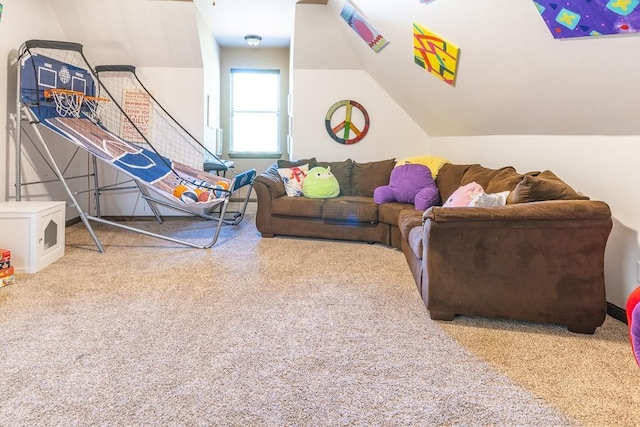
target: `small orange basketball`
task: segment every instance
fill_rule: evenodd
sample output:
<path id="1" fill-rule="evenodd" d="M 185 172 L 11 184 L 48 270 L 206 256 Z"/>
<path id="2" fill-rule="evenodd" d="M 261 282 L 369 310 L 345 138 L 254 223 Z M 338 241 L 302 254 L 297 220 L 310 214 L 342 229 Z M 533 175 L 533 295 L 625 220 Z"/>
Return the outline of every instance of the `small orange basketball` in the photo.
<path id="1" fill-rule="evenodd" d="M 222 187 L 223 189 L 228 190 L 229 188 L 229 183 L 226 181 L 224 181 L 220 180 L 215 183 L 215 185 L 218 185 Z"/>
<path id="2" fill-rule="evenodd" d="M 176 197 L 181 197 L 184 192 L 189 189 L 185 186 L 186 185 L 180 184 L 174 188 L 173 195 Z"/>

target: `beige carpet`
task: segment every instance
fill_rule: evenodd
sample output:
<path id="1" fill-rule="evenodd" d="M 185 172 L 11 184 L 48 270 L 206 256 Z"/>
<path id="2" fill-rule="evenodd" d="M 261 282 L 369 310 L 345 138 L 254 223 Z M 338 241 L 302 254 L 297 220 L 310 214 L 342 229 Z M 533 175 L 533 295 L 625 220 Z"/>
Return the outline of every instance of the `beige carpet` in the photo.
<path id="1" fill-rule="evenodd" d="M 0 426 L 80 425 L 208 425 L 275 426 L 363 425 L 522 426 L 639 426 L 640 376 L 631 357 L 625 325 L 611 318 L 593 337 L 571 334 L 561 327 L 459 317 L 451 323 L 430 321 L 401 253 L 379 245 L 284 238 L 260 239 L 251 213 L 239 227 L 225 227 L 213 250 L 196 250 L 106 226 L 95 227 L 107 251 L 99 255 L 81 223 L 68 228 L 65 257 L 34 275 L 19 275 L 16 284 L 0 290 Z M 162 225 L 136 221 L 155 230 L 170 230 L 175 237 L 211 236 L 210 222 L 171 219 Z"/>

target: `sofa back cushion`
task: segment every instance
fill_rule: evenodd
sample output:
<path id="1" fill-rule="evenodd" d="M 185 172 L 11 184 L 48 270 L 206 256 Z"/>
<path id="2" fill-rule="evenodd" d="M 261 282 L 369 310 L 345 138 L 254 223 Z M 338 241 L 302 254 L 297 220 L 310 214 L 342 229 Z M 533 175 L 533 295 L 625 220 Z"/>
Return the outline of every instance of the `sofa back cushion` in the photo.
<path id="1" fill-rule="evenodd" d="M 293 160 L 289 160 L 281 159 L 277 160 L 277 168 L 287 168 L 298 167 L 307 164 L 309 169 L 310 169 L 316 166 L 316 161 L 315 157 L 307 159 Z"/>
<path id="2" fill-rule="evenodd" d="M 491 192 L 489 189 L 490 185 L 495 178 L 497 184 L 507 178 L 514 176 L 519 177 L 514 167 L 509 166 L 498 169 L 492 169 L 484 167 L 478 164 L 473 164 L 465 172 L 461 180 L 460 185 L 465 185 L 472 182 L 476 182 L 484 188 L 486 192 Z M 518 182 L 516 180 L 510 188 L 506 188 L 505 190 L 512 190 Z M 505 191 L 501 188 L 497 188 L 497 191 Z"/>
<path id="3" fill-rule="evenodd" d="M 435 180 L 440 194 L 440 200 L 443 202 L 447 200 L 453 193 L 456 190 L 461 186 L 461 180 L 465 173 L 472 165 L 462 165 L 447 163 L 441 167 Z"/>
<path id="4" fill-rule="evenodd" d="M 348 159 L 344 161 L 332 162 L 318 162 L 316 161 L 314 166 L 318 166 L 326 168 L 330 168 L 331 173 L 335 176 L 338 181 L 340 188 L 340 195 L 345 196 L 351 196 L 351 178 L 353 166 L 352 160 Z"/>
<path id="5" fill-rule="evenodd" d="M 588 200 L 588 197 L 580 195 L 571 187 L 550 171 L 547 170 L 540 173 L 536 172 L 532 172 L 525 174 L 522 180 L 518 183 L 509 196 L 507 200 L 507 204 L 523 203 L 550 200 Z"/>
<path id="6" fill-rule="evenodd" d="M 498 193 L 506 191 L 512 191 L 523 178 L 524 175 L 519 173 L 512 167 L 506 167 L 498 170 L 491 178 L 485 187 L 486 193 Z"/>
<path id="7" fill-rule="evenodd" d="M 380 186 L 384 186 L 389 184 L 391 172 L 396 165 L 396 158 L 392 159 L 363 163 L 353 162 L 353 168 L 351 178 L 351 195 L 356 196 L 373 197 L 374 190 Z"/>

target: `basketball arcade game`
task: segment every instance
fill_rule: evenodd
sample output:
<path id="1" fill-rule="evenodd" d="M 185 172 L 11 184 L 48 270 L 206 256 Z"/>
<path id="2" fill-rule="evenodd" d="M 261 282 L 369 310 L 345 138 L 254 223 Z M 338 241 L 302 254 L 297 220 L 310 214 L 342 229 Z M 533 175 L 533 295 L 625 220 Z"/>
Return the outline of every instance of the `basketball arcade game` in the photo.
<path id="1" fill-rule="evenodd" d="M 147 121 L 139 120 L 134 109 L 123 107 L 125 92 L 112 93 L 101 81 L 98 73 L 93 71 L 82 51 L 82 45 L 70 42 L 29 40 L 20 47 L 18 61 L 18 92 L 16 108 L 16 200 L 21 200 L 21 187 L 32 184 L 21 181 L 22 121 L 28 122 L 43 150 L 41 154 L 56 175 L 100 252 L 105 251 L 88 220 L 109 224 L 120 228 L 196 248 L 211 248 L 217 241 L 222 225 L 238 225 L 243 219 L 256 173 L 253 169 L 236 175 L 231 179 L 210 174 L 202 171 L 204 156 L 224 164 L 217 156 L 210 152 L 177 122 L 146 90 L 133 89 L 132 94 L 139 99 L 131 105 L 143 107 Z M 112 192 L 136 187 L 158 221 L 162 222 L 158 205 L 192 215 L 215 221 L 217 225 L 212 240 L 204 245 L 151 232 L 102 218 L 100 212 L 100 194 L 106 191 Z M 37 125 L 44 126 L 91 155 L 93 172 L 86 176 L 93 176 L 93 188 L 86 191 L 94 193 L 96 216 L 84 212 L 77 202 L 75 193 L 70 189 L 65 176 L 48 147 Z M 100 187 L 98 177 L 97 159 L 112 166 L 129 177 L 128 181 Z M 238 211 L 228 211 L 230 196 L 246 186 L 248 190 Z"/>

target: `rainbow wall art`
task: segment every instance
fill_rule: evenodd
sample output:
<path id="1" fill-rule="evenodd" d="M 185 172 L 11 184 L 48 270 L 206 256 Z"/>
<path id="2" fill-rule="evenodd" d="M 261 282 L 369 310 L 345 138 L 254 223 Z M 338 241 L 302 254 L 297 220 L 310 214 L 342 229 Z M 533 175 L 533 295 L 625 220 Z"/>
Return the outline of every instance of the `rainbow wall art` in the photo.
<path id="1" fill-rule="evenodd" d="M 414 48 L 414 57 L 415 63 L 451 86 L 455 83 L 457 64 L 460 50 L 456 45 L 446 40 L 422 26 L 418 22 L 413 22 Z"/>
<path id="2" fill-rule="evenodd" d="M 344 5 L 341 12 L 341 16 L 354 31 L 368 44 L 370 48 L 376 52 L 378 52 L 389 43 L 378 31 L 373 28 L 350 0 L 347 0 Z"/>
<path id="3" fill-rule="evenodd" d="M 640 32 L 640 0 L 565 0 L 561 1 L 555 0 L 535 0 L 534 3 L 552 34 L 554 38 L 558 39 L 574 37 L 599 36 L 604 35 Z"/>

